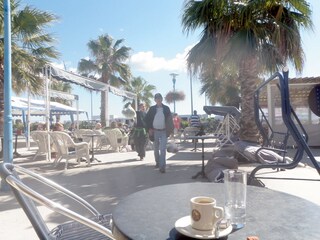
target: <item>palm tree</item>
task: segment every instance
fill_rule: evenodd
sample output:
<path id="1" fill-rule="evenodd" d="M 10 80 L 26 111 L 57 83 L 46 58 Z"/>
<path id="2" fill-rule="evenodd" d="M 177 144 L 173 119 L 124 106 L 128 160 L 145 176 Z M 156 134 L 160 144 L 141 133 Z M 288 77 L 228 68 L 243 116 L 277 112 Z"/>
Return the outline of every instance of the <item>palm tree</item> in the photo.
<path id="1" fill-rule="evenodd" d="M 71 93 L 72 87 L 70 83 L 58 81 L 57 80 L 53 80 L 51 84 L 51 89 L 58 91 L 67 93 Z M 50 100 L 61 103 L 66 105 L 70 106 L 73 104 L 68 100 L 59 98 L 51 97 Z M 56 115 L 56 122 L 60 122 L 60 115 Z"/>
<path id="2" fill-rule="evenodd" d="M 38 10 L 34 8 L 27 6 L 23 9 L 19 9 L 19 1 L 11 1 L 11 16 L 12 20 L 11 25 L 11 36 L 12 40 L 11 44 L 12 52 L 11 58 L 12 66 L 12 86 L 13 90 L 16 94 L 20 94 L 28 88 L 32 94 L 36 94 L 42 91 L 43 87 L 43 80 L 38 74 L 41 70 L 43 66 L 51 60 L 58 57 L 58 53 L 52 45 L 54 41 L 53 37 L 50 34 L 46 33 L 46 28 L 53 22 L 57 20 L 56 16 L 50 13 Z M 4 46 L 3 37 L 0 40 L 0 135 L 3 135 L 3 127 L 4 95 Z M 0 19 L 1 23 L 0 34 L 2 37 L 4 32 L 3 0 L 0 3 Z"/>
<path id="3" fill-rule="evenodd" d="M 90 75 L 96 77 L 100 81 L 113 86 L 119 86 L 125 83 L 129 80 L 131 76 L 131 72 L 129 66 L 125 63 L 129 57 L 129 52 L 131 48 L 125 46 L 121 46 L 124 40 L 122 39 L 114 41 L 112 37 L 108 35 L 100 35 L 97 40 L 91 40 L 87 45 L 89 49 L 92 59 L 81 59 L 78 65 L 78 71 L 88 76 Z M 101 123 L 105 126 L 108 122 L 108 91 L 106 91 L 101 93 Z"/>
<path id="4" fill-rule="evenodd" d="M 129 82 L 124 86 L 125 90 L 129 92 L 135 93 L 137 96 L 137 105 L 138 105 L 143 102 L 144 102 L 147 108 L 151 106 L 153 97 L 153 93 L 152 93 L 156 88 L 154 85 L 148 84 L 146 80 L 139 76 L 140 77 L 135 77 Z M 126 101 L 129 99 L 125 98 L 124 97 L 124 101 Z M 134 107 L 135 103 L 134 100 L 132 104 Z"/>
<path id="5" fill-rule="evenodd" d="M 72 89 L 72 87 L 70 83 L 58 81 L 57 80 L 53 80 L 51 84 L 51 89 L 58 91 L 67 93 L 71 93 Z M 73 104 L 68 100 L 54 97 L 51 97 L 51 100 L 57 102 L 70 106 Z"/>
<path id="6" fill-rule="evenodd" d="M 253 95 L 259 80 L 259 75 L 268 72 L 272 72 L 277 70 L 290 62 L 297 71 L 301 71 L 303 66 L 304 58 L 300 33 L 300 28 L 312 29 L 310 5 L 304 0 L 244 0 L 240 1 L 220 0 L 207 0 L 199 1 L 187 0 L 184 5 L 184 10 L 182 18 L 183 31 L 188 33 L 198 28 L 203 28 L 201 39 L 190 51 L 187 59 L 189 71 L 195 74 L 209 68 L 216 69 L 220 65 L 234 65 L 238 70 L 239 81 L 241 94 L 241 102 L 240 139 L 250 141 L 258 141 L 258 131 L 254 120 Z"/>
<path id="7" fill-rule="evenodd" d="M 238 73 L 233 69 L 229 67 L 220 67 L 219 70 L 212 71 L 210 68 L 209 71 L 204 71 L 201 75 L 200 80 L 202 84 L 200 91 L 201 94 L 204 94 L 211 104 L 215 104 L 219 103 L 225 106 L 233 106 L 239 109 L 241 100 L 240 95 L 240 87 L 237 80 L 238 78 Z"/>

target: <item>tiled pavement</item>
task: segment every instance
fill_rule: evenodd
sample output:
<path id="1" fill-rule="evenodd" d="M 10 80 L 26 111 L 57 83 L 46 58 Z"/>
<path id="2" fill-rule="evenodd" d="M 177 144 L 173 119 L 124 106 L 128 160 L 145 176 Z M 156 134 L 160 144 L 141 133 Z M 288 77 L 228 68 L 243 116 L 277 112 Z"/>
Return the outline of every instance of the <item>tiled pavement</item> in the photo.
<path id="1" fill-rule="evenodd" d="M 36 151 L 36 147 L 31 147 L 30 152 L 25 148 L 19 148 L 18 151 L 23 156 L 20 158 L 15 158 L 14 163 L 31 169 L 57 182 L 65 187 L 81 196 L 94 205 L 100 212 L 105 213 L 111 212 L 119 200 L 130 194 L 143 189 L 161 185 L 178 183 L 207 181 L 201 178 L 194 179 L 190 178 L 201 169 L 201 151 L 195 152 L 190 151 L 193 147 L 192 143 L 181 144 L 180 151 L 175 154 L 167 153 L 167 170 L 164 175 L 154 168 L 153 152 L 148 150 L 146 158 L 142 161 L 138 160 L 137 154 L 133 151 L 117 153 L 113 153 L 106 151 L 100 151 L 95 155 L 101 161 L 100 163 L 94 162 L 91 167 L 86 167 L 84 162 L 77 166 L 72 160 L 68 170 L 64 170 L 64 163 L 61 163 L 58 168 L 54 168 L 51 163 L 45 160 L 45 157 L 40 157 L 34 161 L 31 161 Z M 320 177 L 314 169 L 310 167 L 300 168 L 279 172 L 264 171 L 257 173 L 261 176 L 295 178 L 312 178 L 318 181 L 284 180 L 280 180 L 264 179 L 263 181 L 268 188 L 289 193 L 306 199 L 320 205 Z M 0 239 L 14 240 L 37 239 L 35 234 L 26 217 L 10 192 L 4 192 L 0 191 Z M 59 215 L 54 214 L 42 207 L 40 209 L 51 228 L 66 220 Z M 67 200 L 63 197 L 50 193 L 50 198 L 61 201 L 69 207 L 78 210 L 80 206 L 75 206 L 72 201 Z M 206 147 L 205 159 L 209 159 L 213 151 L 212 144 L 208 143 Z M 250 165 L 240 165 L 240 167 L 249 171 L 253 167 Z M 312 149 L 315 156 L 320 156 L 320 149 Z"/>

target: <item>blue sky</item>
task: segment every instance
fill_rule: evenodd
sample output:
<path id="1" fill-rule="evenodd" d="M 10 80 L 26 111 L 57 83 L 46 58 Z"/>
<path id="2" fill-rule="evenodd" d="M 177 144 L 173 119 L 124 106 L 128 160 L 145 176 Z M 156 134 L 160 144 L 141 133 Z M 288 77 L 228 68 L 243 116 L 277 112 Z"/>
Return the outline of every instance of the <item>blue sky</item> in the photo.
<path id="1" fill-rule="evenodd" d="M 43 10 L 56 14 L 60 19 L 49 28 L 48 32 L 52 33 L 57 40 L 56 46 L 61 55 L 60 59 L 55 63 L 63 69 L 63 62 L 68 70 L 75 71 L 79 60 L 89 56 L 87 45 L 88 41 L 94 39 L 103 34 L 109 34 L 115 39 L 125 39 L 124 44 L 132 49 L 131 53 L 130 64 L 134 78 L 140 76 L 157 87 L 156 91 L 164 95 L 173 88 L 171 73 L 177 73 L 176 90 L 182 90 L 186 95 L 185 101 L 176 103 L 176 110 L 178 114 L 190 114 L 191 109 L 190 86 L 190 80 L 185 67 L 185 56 L 187 52 L 199 39 L 200 31 L 187 35 L 182 32 L 181 21 L 182 8 L 184 0 L 163 0 L 159 1 L 147 0 L 93 0 L 89 1 L 79 0 L 21 0 L 22 5 L 27 4 Z M 319 58 L 320 48 L 320 28 L 316 23 L 320 23 L 320 15 L 313 14 L 313 21 L 315 25 L 314 31 L 303 33 L 304 49 L 306 53 L 305 71 L 299 76 L 320 76 Z M 200 85 L 197 79 L 192 80 L 193 88 L 193 106 L 199 113 L 203 113 L 203 107 L 206 102 L 204 97 L 199 94 Z M 73 86 L 73 93 L 80 95 L 80 108 L 86 110 L 90 117 L 90 93 L 81 88 Z M 121 116 L 121 111 L 124 104 L 121 97 L 110 95 L 110 114 Z M 100 94 L 93 94 L 93 115 L 100 115 Z M 310 1 L 314 13 L 320 12 L 320 4 L 318 0 Z M 289 77 L 295 77 L 296 73 L 292 70 Z M 170 107 L 173 112 L 173 103 Z"/>

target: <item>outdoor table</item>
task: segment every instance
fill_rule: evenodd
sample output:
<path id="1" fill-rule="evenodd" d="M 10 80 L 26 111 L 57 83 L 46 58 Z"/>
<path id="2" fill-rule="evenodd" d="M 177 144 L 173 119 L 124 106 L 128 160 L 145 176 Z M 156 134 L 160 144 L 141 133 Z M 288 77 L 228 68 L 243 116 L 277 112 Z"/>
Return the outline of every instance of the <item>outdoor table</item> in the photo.
<path id="1" fill-rule="evenodd" d="M 203 141 L 202 142 L 202 166 L 201 171 L 199 171 L 196 175 L 192 176 L 192 179 L 196 179 L 200 174 L 202 177 L 202 178 L 206 178 L 205 171 L 204 172 L 205 168 L 204 159 L 205 158 L 204 151 L 204 141 L 207 139 L 215 139 L 216 137 L 217 136 L 209 135 L 204 135 L 202 136 L 188 136 L 187 139 L 193 139 L 194 141 L 199 140 Z"/>
<path id="2" fill-rule="evenodd" d="M 223 183 L 183 183 L 179 184 L 165 185 L 147 189 L 132 194 L 122 199 L 113 211 L 113 221 L 114 227 L 113 231 L 115 235 L 125 237 L 119 239 L 130 239 L 139 240 L 146 239 L 159 240 L 190 239 L 177 232 L 174 226 L 176 221 L 181 218 L 190 214 L 190 199 L 195 196 L 207 196 L 215 198 L 218 206 L 223 206 L 224 196 L 223 187 Z M 282 240 L 287 239 L 293 240 L 310 239 L 314 240 L 319 239 L 320 233 L 320 206 L 301 198 L 295 196 L 261 187 L 247 186 L 247 198 L 246 227 L 233 232 L 228 236 L 228 240 L 244 240 L 249 236 L 257 236 L 262 240 Z"/>
<path id="3" fill-rule="evenodd" d="M 91 137 L 91 146 L 92 146 L 91 150 L 92 156 L 90 160 L 92 162 L 94 161 L 101 162 L 101 161 L 94 157 L 94 137 L 98 137 L 102 135 L 98 134 L 83 134 L 83 136 L 87 137 Z"/>

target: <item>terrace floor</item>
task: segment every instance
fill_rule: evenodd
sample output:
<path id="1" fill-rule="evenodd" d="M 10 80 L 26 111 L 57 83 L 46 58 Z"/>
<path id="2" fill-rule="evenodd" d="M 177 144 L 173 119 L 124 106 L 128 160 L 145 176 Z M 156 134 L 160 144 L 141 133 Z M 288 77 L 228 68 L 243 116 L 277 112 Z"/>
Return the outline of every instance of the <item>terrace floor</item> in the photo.
<path id="1" fill-rule="evenodd" d="M 192 182 L 206 182 L 207 180 L 200 177 L 196 179 L 190 178 L 201 169 L 201 150 L 194 152 L 190 150 L 195 146 L 191 143 L 182 143 L 179 152 L 175 154 L 167 153 L 167 169 L 165 174 L 160 173 L 159 170 L 154 168 L 153 151 L 148 151 L 145 159 L 141 162 L 134 151 L 116 153 L 112 153 L 107 151 L 99 151 L 94 155 L 101 161 L 100 163 L 94 162 L 91 167 L 86 167 L 83 162 L 79 165 L 75 164 L 75 161 L 70 160 L 69 169 L 64 170 L 64 161 L 55 169 L 50 161 L 46 161 L 44 155 L 33 161 L 33 157 L 36 152 L 37 147 L 32 146 L 29 151 L 23 145 L 20 139 L 18 151 L 23 157 L 14 158 L 14 163 L 33 170 L 50 179 L 60 184 L 84 198 L 94 206 L 102 213 L 111 213 L 114 208 L 120 200 L 128 195 L 137 191 L 161 185 L 170 184 Z M 284 192 L 301 197 L 320 205 L 320 177 L 314 168 L 307 166 L 279 172 L 268 170 L 258 172 L 259 176 L 311 179 L 317 179 L 313 181 L 291 180 L 282 180 L 264 179 L 263 182 L 268 188 Z M 14 240 L 37 239 L 36 235 L 27 218 L 17 203 L 11 192 L 6 192 L 0 191 L 0 224 L 1 222 L 0 233 L 1 239 Z M 67 220 L 66 219 L 40 206 L 40 210 L 50 227 L 53 227 Z M 78 211 L 79 206 L 74 205 L 71 201 L 52 193 L 49 198 L 63 202 L 67 206 Z M 210 158 L 214 149 L 213 142 L 207 142 L 205 150 L 205 157 L 206 161 Z M 238 167 L 249 171 L 253 168 L 253 164 L 243 164 Z M 311 149 L 319 162 L 320 160 L 320 149 Z M 305 156 L 304 162 L 309 163 Z M 88 213 L 81 212 L 83 215 Z"/>

